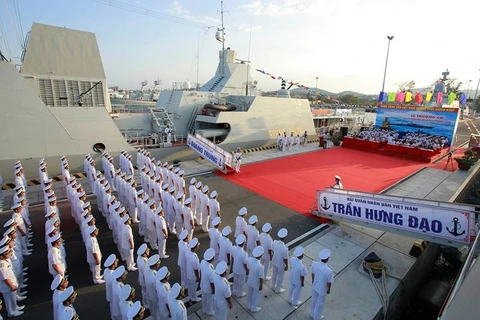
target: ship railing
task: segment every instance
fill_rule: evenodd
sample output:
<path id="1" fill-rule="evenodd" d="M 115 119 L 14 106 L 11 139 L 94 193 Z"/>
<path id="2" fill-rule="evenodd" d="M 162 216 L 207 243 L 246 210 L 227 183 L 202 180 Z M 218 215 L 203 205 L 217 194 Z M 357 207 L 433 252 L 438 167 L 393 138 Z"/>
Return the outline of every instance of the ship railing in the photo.
<path id="1" fill-rule="evenodd" d="M 142 135 L 130 136 L 126 137 L 127 142 L 132 146 L 137 147 L 141 147 L 150 149 L 163 148 L 167 148 L 181 146 L 186 146 L 186 137 L 183 135 L 173 135 L 172 138 L 171 143 L 167 143 L 167 137 L 159 134 L 156 140 L 156 144 L 151 135 Z"/>
<path id="2" fill-rule="evenodd" d="M 445 310 L 447 310 L 451 303 L 455 298 L 456 294 L 462 285 L 471 270 L 472 266 L 476 263 L 480 263 L 479 261 L 477 261 L 480 248 L 480 236 L 477 236 L 473 244 L 470 249 L 465 261 L 460 272 L 457 277 L 441 309 L 437 319 L 440 320 L 447 320 L 443 318 Z"/>
<path id="3" fill-rule="evenodd" d="M 131 108 L 127 108 L 126 105 L 112 105 L 112 112 L 110 113 L 150 113 L 150 111 L 151 107 L 140 105 L 141 106 L 137 106 L 133 109 Z"/>

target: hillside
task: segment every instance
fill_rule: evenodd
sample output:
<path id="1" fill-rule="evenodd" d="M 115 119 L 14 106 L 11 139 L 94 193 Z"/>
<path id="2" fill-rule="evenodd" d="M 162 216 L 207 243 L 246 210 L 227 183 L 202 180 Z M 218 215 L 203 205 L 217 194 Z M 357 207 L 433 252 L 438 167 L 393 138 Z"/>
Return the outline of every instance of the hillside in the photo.
<path id="1" fill-rule="evenodd" d="M 365 97 L 370 97 L 374 96 L 376 97 L 378 95 L 366 94 L 348 90 L 337 93 L 330 92 L 322 89 L 316 89 L 318 90 L 316 91 L 325 96 L 329 96 L 332 98 L 338 98 L 338 97 L 347 95 L 351 95 L 364 98 Z M 308 92 L 312 92 L 313 93 L 315 92 L 315 88 L 310 88 L 310 90 L 306 90 L 302 88 L 297 88 L 289 90 L 291 95 L 302 96 L 306 96 Z"/>

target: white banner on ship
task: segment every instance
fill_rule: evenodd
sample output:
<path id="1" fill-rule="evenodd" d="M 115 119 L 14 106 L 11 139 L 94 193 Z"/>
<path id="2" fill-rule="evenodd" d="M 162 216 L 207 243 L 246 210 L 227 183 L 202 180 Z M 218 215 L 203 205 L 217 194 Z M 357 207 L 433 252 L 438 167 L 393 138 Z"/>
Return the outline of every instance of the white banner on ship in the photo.
<path id="1" fill-rule="evenodd" d="M 318 214 L 335 220 L 336 217 L 359 221 L 373 225 L 379 225 L 452 241 L 468 244 L 474 241 L 475 235 L 475 215 L 473 206 L 461 205 L 431 201 L 410 199 L 356 192 L 351 192 L 344 190 L 317 191 Z"/>
<path id="2" fill-rule="evenodd" d="M 223 155 L 225 162 L 225 164 L 229 166 L 230 167 L 232 167 L 233 160 L 233 156 L 231 153 L 224 150 L 216 145 L 211 141 L 208 139 L 196 134 L 195 137 L 211 148 L 215 150 L 217 153 L 221 153 Z"/>
<path id="3" fill-rule="evenodd" d="M 187 145 L 195 151 L 202 157 L 207 160 L 215 166 L 222 171 L 225 171 L 225 157 L 223 153 L 219 152 L 194 136 L 189 134 L 187 138 Z"/>

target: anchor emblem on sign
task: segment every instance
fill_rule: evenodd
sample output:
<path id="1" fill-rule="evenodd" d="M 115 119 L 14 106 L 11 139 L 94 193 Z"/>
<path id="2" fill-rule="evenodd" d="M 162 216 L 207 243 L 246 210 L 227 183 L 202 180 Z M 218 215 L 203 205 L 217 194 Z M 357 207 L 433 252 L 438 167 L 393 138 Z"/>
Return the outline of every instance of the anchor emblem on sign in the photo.
<path id="1" fill-rule="evenodd" d="M 461 225 L 458 221 L 458 217 L 457 219 L 456 217 L 452 219 L 453 225 L 454 223 L 453 230 L 450 230 L 447 226 L 446 228 L 448 232 L 454 236 L 459 236 L 465 234 L 466 231 L 464 230 L 461 232 L 460 233 L 458 232 L 461 227 Z"/>
<path id="2" fill-rule="evenodd" d="M 322 209 L 327 210 L 331 207 L 330 206 L 328 203 L 327 197 L 323 197 L 323 204 L 320 205 Z"/>

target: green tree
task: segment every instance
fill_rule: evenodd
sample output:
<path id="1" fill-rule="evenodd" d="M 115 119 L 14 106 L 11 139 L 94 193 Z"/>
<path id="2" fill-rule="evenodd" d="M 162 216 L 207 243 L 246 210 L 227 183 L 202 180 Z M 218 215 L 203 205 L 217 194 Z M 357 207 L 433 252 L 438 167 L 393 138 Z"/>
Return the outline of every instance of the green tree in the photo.
<path id="1" fill-rule="evenodd" d="M 360 104 L 360 98 L 354 95 L 348 94 L 346 95 L 341 96 L 337 99 L 339 100 L 346 104 Z"/>

